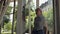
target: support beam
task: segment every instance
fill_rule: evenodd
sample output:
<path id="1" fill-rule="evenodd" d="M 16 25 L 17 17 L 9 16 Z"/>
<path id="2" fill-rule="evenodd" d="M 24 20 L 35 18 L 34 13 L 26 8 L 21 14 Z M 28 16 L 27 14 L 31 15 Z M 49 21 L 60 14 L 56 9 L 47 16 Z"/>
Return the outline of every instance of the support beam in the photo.
<path id="1" fill-rule="evenodd" d="M 57 34 L 57 17 L 56 6 L 56 0 L 53 0 L 53 14 L 54 26 L 54 34 Z"/>
<path id="2" fill-rule="evenodd" d="M 23 28 L 22 25 L 23 27 L 22 15 L 22 7 L 23 9 L 22 4 L 22 0 L 18 0 L 18 6 L 17 17 L 17 25 L 16 30 L 16 34 L 23 34 Z"/>
<path id="3" fill-rule="evenodd" d="M 28 2 L 29 8 L 28 6 L 29 10 L 29 16 L 28 22 L 29 26 L 29 34 L 31 34 L 31 14 L 30 13 L 31 13 L 30 9 L 32 8 L 30 8 L 31 2 L 33 0 L 28 0 Z"/>
<path id="4" fill-rule="evenodd" d="M 56 0 L 57 4 L 56 2 L 57 9 L 56 7 L 57 11 L 55 12 L 59 12 L 57 14 L 58 19 L 56 20 L 58 20 L 57 23 L 57 34 L 60 34 L 60 0 Z"/>
<path id="5" fill-rule="evenodd" d="M 55 11 L 54 10 L 55 13 L 55 34 L 60 34 L 60 0 L 53 0 L 56 2 L 54 3 L 55 9 L 54 7 Z"/>
<path id="6" fill-rule="evenodd" d="M 36 0 L 36 8 L 39 8 L 39 0 Z"/>
<path id="7" fill-rule="evenodd" d="M 29 17 L 28 21 L 29 25 L 29 34 L 31 34 L 31 16 L 30 12 L 31 14 L 30 7 L 29 5 Z M 30 3 L 29 4 L 30 6 Z"/>

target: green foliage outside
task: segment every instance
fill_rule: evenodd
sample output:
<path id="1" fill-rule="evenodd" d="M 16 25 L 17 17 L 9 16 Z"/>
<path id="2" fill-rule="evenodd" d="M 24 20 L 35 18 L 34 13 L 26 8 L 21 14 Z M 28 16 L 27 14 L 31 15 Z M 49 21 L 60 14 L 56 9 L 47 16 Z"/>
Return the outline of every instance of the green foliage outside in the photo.
<path id="1" fill-rule="evenodd" d="M 12 29 L 12 25 L 10 21 L 9 24 L 8 22 L 5 26 L 4 24 L 4 29 L 8 31 Z"/>
<path id="2" fill-rule="evenodd" d="M 53 15 L 53 9 L 51 7 L 48 11 L 44 11 L 43 14 L 44 15 L 46 20 L 47 20 L 48 24 L 48 28 L 49 30 L 53 30 L 54 26 Z"/>
<path id="3" fill-rule="evenodd" d="M 49 27 L 49 30 L 53 28 L 53 9 L 50 8 L 48 11 L 45 11 L 43 13 L 44 16 L 45 16 L 45 18 L 48 21 L 48 27 Z M 35 9 L 32 9 L 36 7 L 33 7 L 34 6 L 32 3 L 31 8 L 30 10 L 31 12 L 30 13 L 31 14 L 31 23 L 33 28 L 34 27 L 34 18 L 35 18 L 36 14 L 35 14 Z M 12 28 L 12 23 L 10 21 L 7 20 L 7 22 L 4 21 L 5 25 L 4 25 L 4 31 L 7 31 L 8 32 L 8 31 L 11 31 Z M 28 24 L 28 19 L 29 19 L 29 9 L 28 9 L 28 6 L 26 6 L 24 11 L 25 11 L 26 29 L 28 29 L 29 26 L 29 24 Z M 6 19 L 9 19 L 9 18 L 7 18 L 7 17 L 11 17 L 9 15 L 11 11 L 12 7 L 9 6 L 7 11 L 6 14 L 8 14 L 6 18 Z M 15 25 L 14 25 L 14 31 L 16 29 L 16 18 L 17 18 L 17 12 L 14 14 L 15 17 L 14 18 L 15 21 L 14 22 Z M 16 10 L 16 11 L 18 11 Z M 28 5 L 28 4 L 27 4 Z M 17 9 L 17 8 L 16 8 Z M 5 19 L 5 18 L 4 18 Z"/>

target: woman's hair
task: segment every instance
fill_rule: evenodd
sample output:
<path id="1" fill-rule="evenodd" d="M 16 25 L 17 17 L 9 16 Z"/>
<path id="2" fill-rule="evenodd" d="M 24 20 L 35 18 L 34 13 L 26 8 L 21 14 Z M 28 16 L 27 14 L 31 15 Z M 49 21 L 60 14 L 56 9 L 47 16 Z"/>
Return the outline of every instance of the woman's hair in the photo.
<path id="1" fill-rule="evenodd" d="M 36 11 L 36 15 L 39 10 L 42 14 L 42 10 L 39 8 L 38 8 L 34 11 Z"/>

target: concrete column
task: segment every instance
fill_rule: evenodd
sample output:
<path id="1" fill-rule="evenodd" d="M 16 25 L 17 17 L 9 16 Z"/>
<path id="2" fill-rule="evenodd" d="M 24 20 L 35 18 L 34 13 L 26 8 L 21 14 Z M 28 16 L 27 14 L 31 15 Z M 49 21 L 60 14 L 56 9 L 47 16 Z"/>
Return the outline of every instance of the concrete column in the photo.
<path id="1" fill-rule="evenodd" d="M 23 34 L 23 29 L 22 25 L 23 27 L 22 15 L 22 8 L 23 8 L 22 4 L 22 0 L 18 0 L 18 6 L 17 17 L 17 23 L 16 27 L 17 25 L 16 30 L 16 34 Z"/>
<path id="2" fill-rule="evenodd" d="M 39 0 L 36 0 L 36 8 L 39 8 Z"/>

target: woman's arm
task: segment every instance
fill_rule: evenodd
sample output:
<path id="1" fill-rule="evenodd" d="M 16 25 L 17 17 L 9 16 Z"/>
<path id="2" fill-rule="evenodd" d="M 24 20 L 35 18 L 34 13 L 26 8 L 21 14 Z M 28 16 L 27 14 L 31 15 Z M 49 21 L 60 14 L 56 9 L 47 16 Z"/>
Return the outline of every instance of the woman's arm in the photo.
<path id="1" fill-rule="evenodd" d="M 47 21 L 45 21 L 45 25 L 44 25 L 46 28 L 46 34 L 48 34 L 48 26 Z"/>

